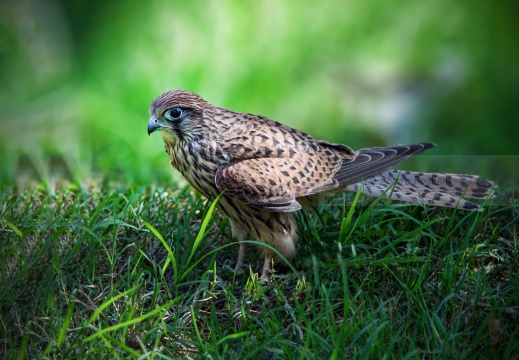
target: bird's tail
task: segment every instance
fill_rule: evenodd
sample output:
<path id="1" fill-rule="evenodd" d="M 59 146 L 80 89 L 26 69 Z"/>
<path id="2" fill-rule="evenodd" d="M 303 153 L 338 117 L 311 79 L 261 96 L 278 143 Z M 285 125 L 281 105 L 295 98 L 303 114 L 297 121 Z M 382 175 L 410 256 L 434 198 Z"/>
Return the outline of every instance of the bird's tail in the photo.
<path id="1" fill-rule="evenodd" d="M 395 200 L 446 207 L 456 208 L 474 211 L 481 211 L 484 209 L 479 205 L 466 200 L 464 198 L 475 199 L 486 199 L 493 196 L 494 182 L 481 179 L 474 175 L 439 173 L 429 173 L 389 170 L 378 175 L 367 179 L 362 182 L 347 186 L 347 190 L 352 191 L 357 191 L 360 187 L 362 192 L 371 196 L 378 196 L 382 195 L 387 198 L 390 197 Z"/>

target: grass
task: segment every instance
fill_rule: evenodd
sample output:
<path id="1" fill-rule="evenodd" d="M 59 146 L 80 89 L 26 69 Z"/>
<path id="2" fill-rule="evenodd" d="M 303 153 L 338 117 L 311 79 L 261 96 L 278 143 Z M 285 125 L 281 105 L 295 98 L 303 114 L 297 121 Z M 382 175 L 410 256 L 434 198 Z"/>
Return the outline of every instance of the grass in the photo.
<path id="1" fill-rule="evenodd" d="M 179 189 L 162 179 L 143 186 L 95 178 L 76 182 L 60 179 L 45 182 L 29 181 L 22 185 L 2 185 L 0 193 L 0 357 L 8 359 L 37 358 L 143 358 L 336 359 L 511 358 L 519 353 L 519 240 L 518 231 L 519 207 L 513 204 L 512 192 L 498 195 L 511 205 L 488 207 L 481 213 L 419 207 L 368 200 L 351 194 L 334 199 L 335 205 L 321 204 L 317 210 L 297 213 L 301 234 L 294 269 L 277 267 L 270 285 L 260 285 L 257 274 L 262 265 L 255 250 L 248 253 L 249 270 L 237 275 L 232 270 L 239 248 L 230 234 L 229 221 L 189 187 Z"/>

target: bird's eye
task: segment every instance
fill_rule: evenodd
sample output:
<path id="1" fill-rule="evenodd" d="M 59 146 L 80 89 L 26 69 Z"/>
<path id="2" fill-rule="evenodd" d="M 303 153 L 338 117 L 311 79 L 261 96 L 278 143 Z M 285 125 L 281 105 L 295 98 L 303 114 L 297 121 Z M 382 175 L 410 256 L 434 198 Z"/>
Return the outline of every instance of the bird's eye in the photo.
<path id="1" fill-rule="evenodd" d="M 165 113 L 165 116 L 167 119 L 172 121 L 177 120 L 182 116 L 183 112 L 181 108 L 177 107 L 170 109 Z"/>

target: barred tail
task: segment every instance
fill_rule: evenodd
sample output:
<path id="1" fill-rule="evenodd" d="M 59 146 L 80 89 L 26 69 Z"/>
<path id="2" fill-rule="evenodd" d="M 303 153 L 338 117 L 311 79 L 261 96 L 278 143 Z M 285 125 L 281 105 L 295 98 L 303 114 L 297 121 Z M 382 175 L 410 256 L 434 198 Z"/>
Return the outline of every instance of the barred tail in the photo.
<path id="1" fill-rule="evenodd" d="M 360 183 L 353 184 L 346 187 L 347 191 L 357 191 L 363 183 L 362 192 L 371 196 L 379 196 L 390 197 L 396 200 L 430 205 L 463 209 L 473 211 L 481 211 L 484 209 L 479 205 L 466 200 L 463 198 L 476 199 L 484 199 L 492 197 L 494 182 L 481 179 L 474 175 L 458 174 L 412 172 L 407 171 L 389 170 L 378 175 L 367 179 Z"/>

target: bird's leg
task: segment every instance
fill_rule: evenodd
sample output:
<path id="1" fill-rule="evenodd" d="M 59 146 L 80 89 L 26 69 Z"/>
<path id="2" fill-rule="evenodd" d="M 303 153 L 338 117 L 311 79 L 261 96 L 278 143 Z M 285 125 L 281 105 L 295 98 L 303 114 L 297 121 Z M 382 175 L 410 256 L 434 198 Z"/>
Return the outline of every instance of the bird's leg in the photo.
<path id="1" fill-rule="evenodd" d="M 235 268 L 235 272 L 237 273 L 241 272 L 244 262 L 247 244 L 242 241 L 250 239 L 250 233 L 231 219 L 230 223 L 231 227 L 233 233 L 239 241 L 239 249 L 237 261 Z"/>
<path id="2" fill-rule="evenodd" d="M 272 255 L 266 255 L 265 257 L 264 264 L 262 270 L 262 274 L 260 278 L 260 282 L 265 283 L 267 283 L 270 279 L 271 274 L 272 258 L 273 260 Z"/>
<path id="3" fill-rule="evenodd" d="M 239 243 L 239 248 L 238 257 L 236 265 L 235 270 L 236 273 L 240 273 L 242 270 L 243 265 L 246 251 L 246 244 L 240 240 Z"/>

